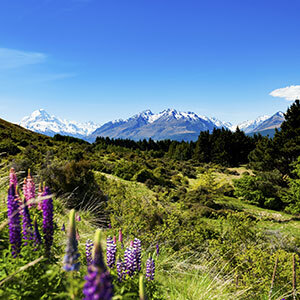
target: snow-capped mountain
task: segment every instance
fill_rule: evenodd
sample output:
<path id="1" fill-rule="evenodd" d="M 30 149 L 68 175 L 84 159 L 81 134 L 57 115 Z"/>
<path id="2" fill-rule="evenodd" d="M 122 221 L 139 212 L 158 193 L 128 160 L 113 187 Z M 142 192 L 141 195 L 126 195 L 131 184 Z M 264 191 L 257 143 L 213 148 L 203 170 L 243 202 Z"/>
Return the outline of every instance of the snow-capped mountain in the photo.
<path id="1" fill-rule="evenodd" d="M 231 126 L 230 129 L 233 131 L 235 131 L 236 127 L 240 127 L 238 128 L 246 133 L 250 133 L 254 131 L 255 129 L 256 128 L 266 120 L 270 118 L 270 116 L 268 115 L 262 115 L 264 116 L 260 116 L 254 120 L 248 120 L 243 122 L 236 125 Z"/>
<path id="2" fill-rule="evenodd" d="M 267 130 L 276 129 L 274 128 L 279 128 L 282 123 L 284 120 L 284 113 L 280 111 L 279 111 L 258 125 L 253 131 L 254 132 L 261 132 Z"/>
<path id="3" fill-rule="evenodd" d="M 44 109 L 40 109 L 35 111 L 29 116 L 24 117 L 19 124 L 21 126 L 30 130 L 50 136 L 54 136 L 55 134 L 68 135 L 80 138 L 84 138 L 90 134 L 100 126 L 92 122 L 81 123 L 74 121 L 69 121 L 53 116 L 49 115 Z"/>
<path id="4" fill-rule="evenodd" d="M 266 115 L 259 117 L 252 121 L 246 121 L 234 126 L 228 122 L 223 122 L 213 117 L 202 116 L 192 112 L 181 112 L 174 109 L 167 109 L 155 114 L 150 110 L 146 110 L 125 120 L 120 119 L 106 123 L 101 126 L 92 122 L 83 123 L 79 123 L 75 121 L 69 121 L 50 115 L 43 108 L 35 111 L 29 116 L 23 118 L 19 125 L 33 131 L 51 136 L 56 134 L 67 135 L 84 139 L 93 142 L 99 136 L 114 138 L 126 138 L 136 140 L 151 138 L 155 140 L 167 139 L 192 141 L 196 141 L 201 131 L 211 131 L 215 128 L 225 128 L 235 131 L 237 126 L 247 134 L 267 130 L 271 130 L 280 126 L 284 119 L 283 112 L 278 112 L 271 117 Z"/>
<path id="5" fill-rule="evenodd" d="M 87 138 L 92 142 L 97 136 L 101 136 L 115 138 L 127 138 L 137 140 L 147 138 L 151 138 L 155 140 L 167 139 L 180 140 L 197 140 L 200 131 L 210 130 L 211 131 L 215 128 L 219 128 L 224 127 L 229 128 L 230 124 L 222 122 L 214 118 L 210 118 L 205 116 L 199 116 L 195 113 L 191 112 L 181 112 L 174 109 L 167 109 L 156 114 L 149 110 L 146 110 L 126 120 L 120 120 L 109 122 L 103 125 L 94 132 Z"/>
<path id="6" fill-rule="evenodd" d="M 231 126 L 230 128 L 233 132 L 238 126 L 240 130 L 241 130 L 248 134 L 250 133 L 261 132 L 265 130 L 276 129 L 274 128 L 279 128 L 281 124 L 284 120 L 284 113 L 280 111 L 271 116 L 267 115 L 265 115 L 261 116 L 255 119 L 256 120 L 245 121 L 236 125 Z"/>

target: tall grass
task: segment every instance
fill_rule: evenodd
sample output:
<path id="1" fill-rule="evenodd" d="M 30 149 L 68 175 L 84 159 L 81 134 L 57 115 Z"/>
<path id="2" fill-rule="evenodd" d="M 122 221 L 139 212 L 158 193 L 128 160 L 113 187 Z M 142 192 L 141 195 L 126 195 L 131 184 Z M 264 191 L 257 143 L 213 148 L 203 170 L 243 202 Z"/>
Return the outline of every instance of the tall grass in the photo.
<path id="1" fill-rule="evenodd" d="M 245 294 L 247 290 L 242 289 L 238 291 L 235 287 L 236 278 L 234 273 L 227 274 L 226 277 L 216 270 L 220 268 L 218 259 L 216 258 L 208 260 L 204 259 L 204 254 L 196 258 L 194 255 L 188 256 L 188 253 L 183 255 L 188 258 L 179 257 L 176 253 L 170 256 L 166 253 L 162 253 L 159 262 L 158 270 L 156 279 L 164 286 L 165 294 L 165 299 L 190 300 L 198 300 L 217 299 L 221 300 L 236 299 L 245 299 Z"/>

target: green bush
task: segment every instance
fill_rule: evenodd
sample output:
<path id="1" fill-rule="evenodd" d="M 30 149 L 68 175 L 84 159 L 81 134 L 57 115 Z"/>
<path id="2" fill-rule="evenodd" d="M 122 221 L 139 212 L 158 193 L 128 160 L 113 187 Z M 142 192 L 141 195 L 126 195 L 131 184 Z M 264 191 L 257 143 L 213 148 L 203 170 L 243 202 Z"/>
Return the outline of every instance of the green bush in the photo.
<path id="1" fill-rule="evenodd" d="M 282 209 L 284 206 L 282 199 L 282 187 L 285 183 L 279 171 L 276 170 L 268 172 L 261 172 L 254 176 L 253 175 L 243 174 L 241 178 L 233 180 L 235 190 L 234 195 L 252 204 L 262 207 L 278 210 Z"/>
<path id="2" fill-rule="evenodd" d="M 78 162 L 74 161 L 68 162 L 54 162 L 46 166 L 40 170 L 40 176 L 52 190 L 57 196 L 63 196 L 66 202 L 67 208 L 85 209 L 96 205 L 100 206 L 105 201 L 105 197 L 96 182 L 89 162 L 83 160 Z"/>

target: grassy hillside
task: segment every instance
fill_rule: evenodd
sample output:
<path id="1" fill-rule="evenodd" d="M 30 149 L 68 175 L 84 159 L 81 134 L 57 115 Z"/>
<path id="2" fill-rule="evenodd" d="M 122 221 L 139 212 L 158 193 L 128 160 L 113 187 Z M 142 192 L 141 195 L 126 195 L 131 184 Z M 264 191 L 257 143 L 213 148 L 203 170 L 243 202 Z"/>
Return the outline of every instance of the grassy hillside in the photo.
<path id="1" fill-rule="evenodd" d="M 0 295 L 7 295 L 7 290 L 12 295 L 10 299 L 25 299 L 25 289 L 31 290 L 26 295 L 32 299 L 81 299 L 86 265 L 84 250 L 86 239 L 93 237 L 96 228 L 102 228 L 104 253 L 106 248 L 104 240 L 108 235 L 118 235 L 118 229 L 122 229 L 126 247 L 136 236 L 141 240 L 143 252 L 142 258 L 143 264 L 142 272 L 145 276 L 145 264 L 149 254 L 154 253 L 158 243 L 160 250 L 159 256 L 155 257 L 156 271 L 154 282 L 145 284 L 151 299 L 268 299 L 276 258 L 278 263 L 271 299 L 290 299 L 293 288 L 293 254 L 298 253 L 300 224 L 298 216 L 256 206 L 250 201 L 236 197 L 235 180 L 242 180 L 256 176 L 247 166 L 230 168 L 210 163 L 200 163 L 192 159 L 186 160 L 175 159 L 166 152 L 129 147 L 114 144 L 105 142 L 90 144 L 77 139 L 58 136 L 51 138 L 36 134 L 1 120 L 0 134 L 2 149 L 0 176 L 1 195 L 0 214 L 1 222 L 7 221 L 6 204 L 9 168 L 14 167 L 18 176 L 20 188 L 29 168 L 36 184 L 44 182 L 54 191 L 55 232 L 54 237 L 53 256 L 51 260 L 43 260 L 25 269 L 21 269 L 45 254 L 42 249 L 34 253 L 24 246 L 23 258 L 12 259 L 9 249 L 8 227 L 4 225 L 0 232 L 1 249 Z M 62 269 L 67 235 L 60 230 L 63 224 L 67 225 L 69 211 L 73 207 L 80 215 L 82 220 L 76 223 L 78 228 L 81 269 L 71 276 Z M 117 282 L 116 271 L 112 271 L 117 299 L 136 299 L 138 294 L 138 276 L 122 285 Z M 50 282 L 50 288 L 38 289 L 38 282 L 35 278 L 35 271 L 46 282 Z M 41 213 L 33 209 L 32 214 L 38 218 L 41 226 Z M 123 256 L 122 250 L 118 244 L 118 252 Z M 300 276 L 297 271 L 297 282 Z"/>

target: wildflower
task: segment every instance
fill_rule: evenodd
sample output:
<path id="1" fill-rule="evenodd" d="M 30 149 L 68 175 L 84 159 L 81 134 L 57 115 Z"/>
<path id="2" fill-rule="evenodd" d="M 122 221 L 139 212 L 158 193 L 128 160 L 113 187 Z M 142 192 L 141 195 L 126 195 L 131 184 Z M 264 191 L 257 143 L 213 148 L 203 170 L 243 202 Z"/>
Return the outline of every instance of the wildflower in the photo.
<path id="1" fill-rule="evenodd" d="M 149 257 L 146 263 L 146 276 L 147 280 L 154 280 L 155 270 L 155 262 L 153 258 L 151 257 Z"/>
<path id="2" fill-rule="evenodd" d="M 109 230 L 110 229 L 112 228 L 112 227 L 110 223 L 108 225 Z"/>
<path id="3" fill-rule="evenodd" d="M 32 178 L 30 173 L 30 169 L 29 168 L 27 179 L 26 178 L 24 179 L 23 190 L 24 196 L 27 202 L 35 198 L 35 184 Z M 35 206 L 34 205 L 33 203 L 29 203 L 29 207 Z"/>
<path id="4" fill-rule="evenodd" d="M 135 250 L 135 257 L 137 270 L 140 271 L 141 269 L 141 241 L 139 239 L 135 238 L 133 244 L 133 246 Z"/>
<path id="5" fill-rule="evenodd" d="M 71 210 L 69 218 L 68 235 L 66 251 L 66 255 L 64 257 L 64 268 L 66 271 L 70 271 L 79 270 L 80 263 L 78 262 L 77 261 L 80 255 L 78 252 L 78 243 L 76 238 L 75 217 L 75 213 L 74 209 L 72 210 Z"/>
<path id="6" fill-rule="evenodd" d="M 61 231 L 65 232 L 65 225 L 64 222 L 61 228 Z"/>
<path id="7" fill-rule="evenodd" d="M 17 187 L 18 183 L 17 177 L 14 169 L 15 168 L 11 168 L 10 171 L 9 177 L 10 185 L 15 185 L 13 186 Z"/>
<path id="8" fill-rule="evenodd" d="M 125 272 L 125 263 L 119 258 L 118 258 L 116 266 L 117 266 L 117 270 L 118 278 L 119 282 L 123 282 L 122 281 L 125 277 L 126 273 Z"/>
<path id="9" fill-rule="evenodd" d="M 156 247 L 156 255 L 159 256 L 159 252 L 160 248 L 159 250 L 159 244 L 157 242 Z"/>
<path id="10" fill-rule="evenodd" d="M 43 214 L 43 230 L 45 245 L 46 255 L 50 255 L 50 251 L 53 241 L 53 235 L 54 231 L 53 224 L 53 202 L 52 198 L 47 198 L 45 199 L 44 199 L 42 204 Z M 49 187 L 45 187 L 45 192 L 44 190 L 43 196 L 49 196 L 51 195 Z"/>
<path id="11" fill-rule="evenodd" d="M 106 251 L 107 255 L 107 264 L 109 268 L 113 268 L 114 264 L 115 266 L 116 255 L 117 247 L 116 245 L 111 237 L 108 237 L 107 240 L 107 247 Z"/>
<path id="12" fill-rule="evenodd" d="M 41 243 L 41 237 L 38 229 L 38 225 L 36 219 L 34 219 L 34 235 L 33 233 L 34 246 L 35 246 L 34 250 L 35 252 L 38 248 L 38 247 Z"/>
<path id="13" fill-rule="evenodd" d="M 14 184 L 11 184 L 8 191 L 7 206 L 8 210 L 9 232 L 9 240 L 11 245 L 12 251 L 12 257 L 16 257 L 20 251 L 21 247 L 21 226 L 20 221 L 19 206 L 19 202 L 15 200 L 15 188 Z"/>
<path id="14" fill-rule="evenodd" d="M 123 243 L 123 236 L 122 231 L 123 230 L 119 229 L 119 242 L 122 243 Z"/>
<path id="15" fill-rule="evenodd" d="M 87 266 L 88 266 L 92 264 L 92 254 L 93 244 L 92 240 L 88 239 L 86 242 L 86 254 Z"/>
<path id="16" fill-rule="evenodd" d="M 23 226 L 23 230 L 22 232 L 23 238 L 25 241 L 24 245 L 26 245 L 29 243 L 26 241 L 31 240 L 33 240 L 33 232 L 32 223 L 29 211 L 27 202 L 24 199 L 22 211 Z"/>
<path id="17" fill-rule="evenodd" d="M 103 300 L 111 300 L 113 295 L 113 290 L 112 279 L 110 273 L 106 269 L 103 259 L 101 246 L 100 242 L 101 238 L 101 231 L 97 230 L 95 234 L 95 243 L 93 257 L 93 264 L 88 267 L 88 273 L 85 277 L 86 282 L 83 289 L 83 293 L 85 296 L 84 300 L 92 300 L 96 299 Z"/>
<path id="18" fill-rule="evenodd" d="M 113 241 L 116 245 L 117 241 L 116 236 L 113 236 Z"/>
<path id="19" fill-rule="evenodd" d="M 131 247 L 126 248 L 124 255 L 125 265 L 125 269 L 127 270 L 127 274 L 130 276 L 134 276 L 133 275 L 136 270 L 136 251 L 133 247 L 129 246 Z"/>

